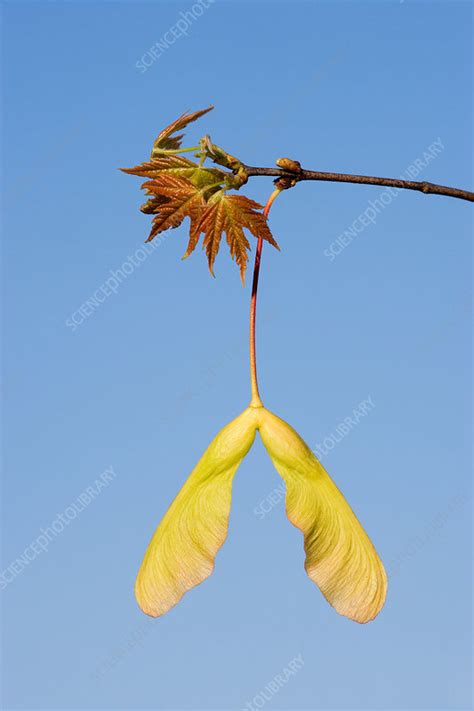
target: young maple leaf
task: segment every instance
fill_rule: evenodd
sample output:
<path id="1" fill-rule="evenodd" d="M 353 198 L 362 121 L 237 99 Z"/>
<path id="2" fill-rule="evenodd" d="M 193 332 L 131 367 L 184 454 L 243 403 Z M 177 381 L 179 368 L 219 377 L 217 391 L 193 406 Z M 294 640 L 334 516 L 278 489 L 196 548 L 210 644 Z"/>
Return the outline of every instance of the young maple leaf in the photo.
<path id="1" fill-rule="evenodd" d="M 186 178 L 199 187 L 204 185 L 219 182 L 223 182 L 226 176 L 225 172 L 217 168 L 205 168 L 186 158 L 180 155 L 158 155 L 151 158 L 150 160 L 132 168 L 121 168 L 123 172 L 141 177 L 157 178 L 159 175 L 168 174 Z"/>
<path id="2" fill-rule="evenodd" d="M 164 174 L 154 180 L 144 183 L 142 187 L 156 197 L 146 204 L 147 205 L 151 202 L 153 207 L 156 203 L 157 212 L 153 222 L 153 226 L 147 241 L 151 241 L 156 235 L 170 228 L 178 227 L 187 216 L 191 219 L 190 236 L 194 235 L 206 204 L 204 197 L 205 190 L 197 187 L 187 179 L 169 174 Z"/>
<path id="3" fill-rule="evenodd" d="M 240 195 L 228 195 L 220 191 L 208 204 L 196 229 L 197 237 L 190 241 L 185 257 L 192 252 L 199 238 L 200 233 L 204 232 L 203 248 L 205 248 L 208 259 L 210 272 L 214 276 L 213 267 L 223 233 L 225 232 L 231 255 L 239 266 L 242 281 L 244 283 L 250 245 L 242 229 L 247 228 L 256 238 L 262 238 L 278 249 L 280 248 L 274 239 L 268 226 L 267 220 L 261 211 L 262 206 L 247 197 Z"/>
<path id="4" fill-rule="evenodd" d="M 193 122 L 213 109 L 215 107 L 211 106 L 206 109 L 197 111 L 189 114 L 185 113 L 160 132 L 153 145 L 152 156 L 162 150 L 175 150 L 180 148 L 183 135 L 173 136 L 172 134 L 186 127 L 189 123 Z"/>
<path id="5" fill-rule="evenodd" d="M 194 162 L 181 155 L 158 155 L 153 157 L 149 160 L 137 166 L 130 168 L 121 168 L 123 172 L 141 177 L 155 178 L 164 173 L 169 173 L 183 177 L 188 178 L 193 174 L 197 167 Z"/>

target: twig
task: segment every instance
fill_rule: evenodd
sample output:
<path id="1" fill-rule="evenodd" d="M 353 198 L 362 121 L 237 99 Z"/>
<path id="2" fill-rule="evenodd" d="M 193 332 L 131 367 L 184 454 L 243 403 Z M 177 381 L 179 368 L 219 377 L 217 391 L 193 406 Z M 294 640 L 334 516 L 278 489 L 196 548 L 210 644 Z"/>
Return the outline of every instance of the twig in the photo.
<path id="1" fill-rule="evenodd" d="M 290 172 L 286 169 L 254 167 L 245 165 L 244 169 L 248 176 L 258 176 L 283 177 L 297 182 L 307 180 L 352 183 L 384 186 L 418 191 L 427 194 L 433 194 L 442 195 L 474 202 L 474 193 L 466 190 L 426 182 L 410 181 L 406 180 L 349 174 L 306 170 L 302 169 L 297 172 Z"/>

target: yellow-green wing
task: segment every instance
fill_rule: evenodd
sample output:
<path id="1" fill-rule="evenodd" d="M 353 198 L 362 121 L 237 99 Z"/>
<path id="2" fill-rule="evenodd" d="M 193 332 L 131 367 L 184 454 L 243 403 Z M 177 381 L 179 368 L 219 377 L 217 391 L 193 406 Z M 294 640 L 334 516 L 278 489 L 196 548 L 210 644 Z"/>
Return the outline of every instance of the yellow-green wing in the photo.
<path id="1" fill-rule="evenodd" d="M 318 586 L 330 604 L 341 614 L 361 623 L 370 622 L 378 613 L 384 604 L 387 588 L 387 579 L 383 565 L 373 545 L 343 496 L 320 463 L 300 436 L 284 421 L 266 410 L 261 410 L 259 427 L 263 442 L 276 468 L 286 483 L 286 507 L 288 519 L 303 532 L 306 556 L 305 567 L 308 575 Z"/>
<path id="2" fill-rule="evenodd" d="M 156 617 L 165 613 L 178 602 L 186 592 L 206 579 L 213 571 L 215 558 L 227 535 L 231 501 L 233 477 L 239 465 L 253 443 L 257 426 L 255 410 L 249 408 L 220 431 L 208 448 L 171 505 L 158 527 L 148 547 L 136 580 L 135 593 L 139 605 L 146 614 Z"/>

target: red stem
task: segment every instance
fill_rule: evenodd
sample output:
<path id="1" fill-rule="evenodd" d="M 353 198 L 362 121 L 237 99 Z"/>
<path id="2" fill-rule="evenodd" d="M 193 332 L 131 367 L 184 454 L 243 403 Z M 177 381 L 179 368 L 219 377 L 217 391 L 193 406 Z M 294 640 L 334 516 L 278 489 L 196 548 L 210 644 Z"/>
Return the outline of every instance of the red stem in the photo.
<path id="1" fill-rule="evenodd" d="M 252 396 L 250 405 L 254 407 L 263 407 L 259 392 L 257 376 L 256 353 L 256 315 L 257 297 L 259 278 L 260 265 L 263 246 L 263 238 L 259 236 L 255 256 L 250 308 L 250 364 L 251 386 L 251 392 Z M 270 196 L 264 208 L 264 216 L 267 217 L 273 202 L 281 190 L 277 188 Z"/>

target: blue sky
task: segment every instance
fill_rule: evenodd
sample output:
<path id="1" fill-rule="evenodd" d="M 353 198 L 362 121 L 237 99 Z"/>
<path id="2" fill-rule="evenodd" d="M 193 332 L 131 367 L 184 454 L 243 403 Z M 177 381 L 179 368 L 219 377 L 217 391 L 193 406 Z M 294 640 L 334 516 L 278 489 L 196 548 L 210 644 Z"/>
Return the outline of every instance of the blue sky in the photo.
<path id="1" fill-rule="evenodd" d="M 271 225 L 282 251 L 263 250 L 257 353 L 263 402 L 294 426 L 312 447 L 325 446 L 323 462 L 368 530 L 390 574 L 388 603 L 376 621 L 363 627 L 338 616 L 304 574 L 302 536 L 285 518 L 279 478 L 258 440 L 236 476 L 229 538 L 219 555 L 214 575 L 159 621 L 140 613 L 133 596 L 134 578 L 153 529 L 214 434 L 248 404 L 247 327 L 249 294 L 224 249 L 218 257 L 214 281 L 199 250 L 183 263 L 186 230 L 176 229 L 134 266 L 151 221 L 139 212 L 141 181 L 116 170 L 145 160 L 157 131 L 183 112 L 215 104 L 216 109 L 188 131 L 192 141 L 206 134 L 248 163 L 269 166 L 285 154 L 313 169 L 400 176 L 421 160 L 420 179 L 468 188 L 472 186 L 472 4 L 465 2 L 205 2 L 184 31 L 175 28 L 193 2 L 8 2 L 3 5 L 4 65 L 4 181 L 5 427 L 3 497 L 3 572 L 30 551 L 3 590 L 3 704 L 6 709 L 233 709 L 264 707 L 278 709 L 468 709 L 471 689 L 470 402 L 471 204 L 457 200 L 401 191 L 362 229 L 359 219 L 384 192 L 380 187 L 304 183 L 280 197 L 272 210 Z M 118 270 L 126 277 L 75 329 L 66 321 Z M 254 178 L 245 193 L 262 202 L 273 188 L 269 179 Z M 373 404 L 344 437 L 339 427 L 368 397 Z M 269 684 L 292 663 L 293 672 L 274 694 Z M 424 155 L 437 141 L 440 149 L 429 162 Z M 43 550 L 36 541 L 55 525 Z M 333 244 L 346 246 L 333 258 Z"/>

